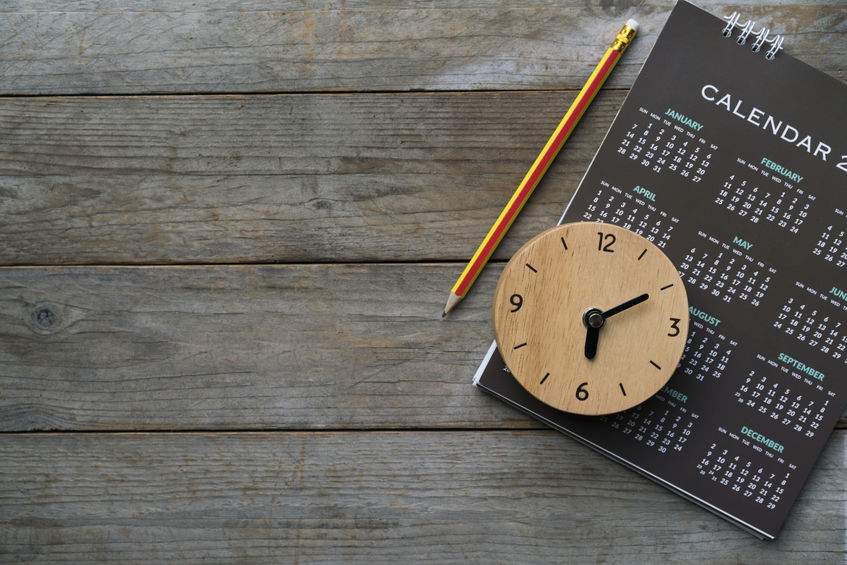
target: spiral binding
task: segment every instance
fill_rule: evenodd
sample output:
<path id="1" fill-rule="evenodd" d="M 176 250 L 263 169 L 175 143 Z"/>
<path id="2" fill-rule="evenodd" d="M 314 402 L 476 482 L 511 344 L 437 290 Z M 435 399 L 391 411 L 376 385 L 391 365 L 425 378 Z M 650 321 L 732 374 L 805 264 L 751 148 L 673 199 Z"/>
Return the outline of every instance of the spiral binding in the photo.
<path id="1" fill-rule="evenodd" d="M 780 34 L 771 35 L 770 29 L 763 26 L 757 31 L 754 30 L 756 23 L 752 20 L 748 19 L 744 24 L 740 23 L 741 16 L 738 12 L 734 12 L 729 16 L 722 18 L 728 22 L 721 32 L 723 36 L 728 38 L 732 36 L 734 30 L 737 28 L 741 30 L 736 39 L 737 45 L 745 45 L 751 34 L 755 39 L 752 44 L 752 51 L 759 52 L 765 43 L 771 44 L 765 55 L 766 60 L 773 60 L 778 52 L 782 47 L 784 38 Z"/>

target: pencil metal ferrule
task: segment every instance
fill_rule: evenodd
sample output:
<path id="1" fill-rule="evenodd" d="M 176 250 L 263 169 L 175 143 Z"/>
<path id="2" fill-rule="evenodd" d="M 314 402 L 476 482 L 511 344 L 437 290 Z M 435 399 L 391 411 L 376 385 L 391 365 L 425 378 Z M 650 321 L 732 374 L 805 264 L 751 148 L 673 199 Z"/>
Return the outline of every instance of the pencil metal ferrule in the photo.
<path id="1" fill-rule="evenodd" d="M 636 35 L 636 29 L 626 24 L 617 35 L 610 49 L 612 49 L 621 53 L 621 54 L 625 51 Z"/>

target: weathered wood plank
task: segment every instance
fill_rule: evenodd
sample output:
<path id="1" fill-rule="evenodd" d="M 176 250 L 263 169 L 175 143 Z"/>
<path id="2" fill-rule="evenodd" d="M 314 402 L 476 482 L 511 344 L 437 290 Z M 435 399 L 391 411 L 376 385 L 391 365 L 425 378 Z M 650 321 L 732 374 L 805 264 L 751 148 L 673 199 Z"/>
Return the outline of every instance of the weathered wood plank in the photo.
<path id="1" fill-rule="evenodd" d="M 642 33 L 609 81 L 614 88 L 631 85 L 674 3 L 670 0 L 606 3 L 602 8 L 575 0 L 564 3 L 538 0 L 516 4 L 499 1 L 429 3 L 413 2 L 273 2 L 261 1 L 203 5 L 155 0 L 116 3 L 106 0 L 69 5 L 50 2 L 5 2 L 0 9 L 0 92 L 16 94 L 202 92 L 524 89 L 579 88 L 626 19 L 635 16 L 642 25 Z M 727 3 L 704 0 L 698 3 L 718 16 L 737 9 L 786 37 L 786 51 L 844 81 L 844 27 L 847 21 L 843 6 L 821 1 L 796 2 L 767 6 L 747 2 Z"/>
<path id="2" fill-rule="evenodd" d="M 0 101 L 0 264 L 127 264 L 422 260 L 468 260 L 575 96 L 569 93 L 486 93 L 246 96 L 13 98 Z M 507 258 L 527 239 L 556 222 L 623 100 L 623 92 L 602 92 L 521 215 L 495 258 Z"/>
<path id="3" fill-rule="evenodd" d="M 488 428 L 541 427 L 536 423 L 470 386 L 471 377 L 492 339 L 490 301 L 502 264 L 489 265 L 461 306 L 443 321 L 440 316 L 444 299 L 462 265 L 339 265 L 135 268 L 0 268 L 0 430 L 132 430 L 155 429 Z"/>
<path id="4" fill-rule="evenodd" d="M 177 563 L 234 559 L 254 563 L 388 563 L 429 562 L 518 563 L 588 562 L 739 563 L 843 563 L 845 544 L 845 448 L 847 432 L 839 432 L 824 452 L 777 542 L 763 542 L 626 469 L 553 432 L 524 432 L 141 434 L 49 434 L 0 436 L 0 554 L 14 562 L 138 562 Z"/>
<path id="5" fill-rule="evenodd" d="M 338 266 L 289 266 L 165 268 L 1 269 L 0 279 L 0 429 L 189 429 L 483 427 L 536 425 L 473 388 L 469 382 L 492 337 L 488 301 L 500 267 L 493 265 L 478 283 L 480 289 L 448 320 L 440 320 L 443 302 L 461 267 L 416 265 Z"/>

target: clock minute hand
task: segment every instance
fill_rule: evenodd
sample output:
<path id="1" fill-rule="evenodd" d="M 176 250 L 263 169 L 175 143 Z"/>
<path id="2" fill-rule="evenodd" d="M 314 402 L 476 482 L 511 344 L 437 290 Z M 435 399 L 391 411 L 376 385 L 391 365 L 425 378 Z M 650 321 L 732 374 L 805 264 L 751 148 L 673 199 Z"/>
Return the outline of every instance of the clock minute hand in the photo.
<path id="1" fill-rule="evenodd" d="M 649 294 L 644 293 L 604 312 L 601 313 L 604 319 L 619 313 L 645 301 L 649 298 Z"/>

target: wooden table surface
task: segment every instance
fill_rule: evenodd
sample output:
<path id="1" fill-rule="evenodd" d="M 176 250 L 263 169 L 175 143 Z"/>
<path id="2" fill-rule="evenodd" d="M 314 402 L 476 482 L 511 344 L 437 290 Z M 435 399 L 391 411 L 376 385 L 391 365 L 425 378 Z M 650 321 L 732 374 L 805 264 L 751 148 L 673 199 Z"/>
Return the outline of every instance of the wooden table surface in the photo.
<path id="1" fill-rule="evenodd" d="M 489 304 L 503 263 L 527 238 L 556 223 L 671 10 L 671 0 L 591 3 L 575 1 L 311 2 L 252 0 L 216 3 L 149 0 L 64 2 L 9 0 L 0 4 L 0 504 L 0 562 L 245 562 L 249 563 L 654 562 L 844 563 L 847 545 L 847 419 L 841 420 L 777 541 L 765 543 L 471 387 L 471 378 L 492 337 Z M 624 20 L 637 17 L 643 29 L 467 298 L 445 321 L 439 316 L 450 287 Z M 738 10 L 786 35 L 785 50 L 844 82 L 847 45 L 847 7 L 842 2 L 775 0 L 771 4 L 699 2 L 717 16 Z"/>

